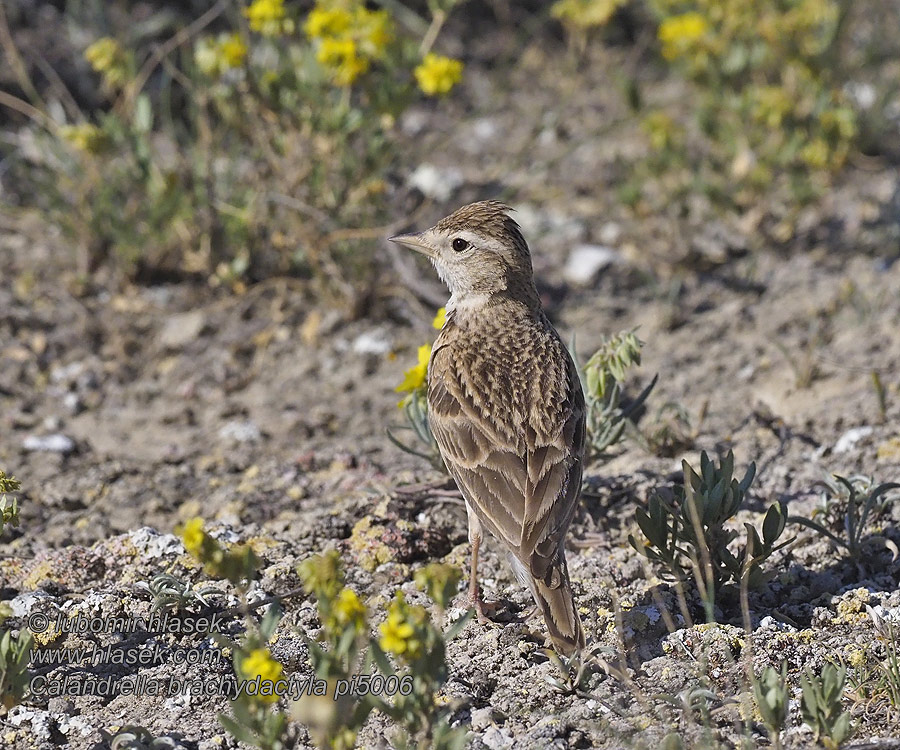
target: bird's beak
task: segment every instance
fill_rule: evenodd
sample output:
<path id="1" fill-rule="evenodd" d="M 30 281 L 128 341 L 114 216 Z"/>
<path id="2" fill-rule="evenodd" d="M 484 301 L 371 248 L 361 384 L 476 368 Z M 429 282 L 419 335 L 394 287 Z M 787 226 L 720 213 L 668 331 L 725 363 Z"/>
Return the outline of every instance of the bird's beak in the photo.
<path id="1" fill-rule="evenodd" d="M 414 234 L 396 235 L 389 238 L 389 240 L 421 253 L 431 258 L 435 255 L 433 250 L 423 237 L 422 233 Z"/>

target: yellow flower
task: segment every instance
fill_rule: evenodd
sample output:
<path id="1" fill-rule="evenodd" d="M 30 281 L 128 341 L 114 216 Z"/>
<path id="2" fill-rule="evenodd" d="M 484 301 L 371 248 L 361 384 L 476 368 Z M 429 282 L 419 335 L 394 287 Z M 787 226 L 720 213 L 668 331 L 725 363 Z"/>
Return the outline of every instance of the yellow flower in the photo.
<path id="1" fill-rule="evenodd" d="M 188 552 L 199 558 L 206 536 L 203 526 L 203 522 L 202 518 L 196 517 L 186 522 L 181 529 L 181 536 L 185 547 Z"/>
<path id="2" fill-rule="evenodd" d="M 259 676 L 261 685 L 260 693 L 268 693 L 255 696 L 259 701 L 269 703 L 277 702 L 278 698 L 274 691 L 274 684 L 283 678 L 283 667 L 277 660 L 273 659 L 267 648 L 253 649 L 240 662 L 240 673 L 246 680 L 255 681 Z M 262 683 L 269 683 L 267 687 L 263 688 Z"/>
<path id="3" fill-rule="evenodd" d="M 198 41 L 194 54 L 196 64 L 204 74 L 213 77 L 219 77 L 228 70 L 242 65 L 246 57 L 248 49 L 238 34 L 227 35 L 223 34 L 216 40 L 207 37 Z"/>
<path id="4" fill-rule="evenodd" d="M 334 608 L 335 617 L 338 624 L 343 626 L 352 625 L 358 631 L 362 630 L 365 624 L 366 608 L 359 599 L 357 595 L 352 589 L 344 588 L 339 594 L 335 603 Z"/>
<path id="5" fill-rule="evenodd" d="M 98 127 L 89 123 L 61 126 L 58 131 L 60 136 L 76 149 L 91 154 L 101 152 L 107 144 L 108 140 L 106 134 Z"/>
<path id="6" fill-rule="evenodd" d="M 85 59 L 89 62 L 95 71 L 102 73 L 110 69 L 122 61 L 124 54 L 122 47 L 114 38 L 106 37 L 98 40 L 91 44 L 86 50 L 84 54 Z"/>
<path id="7" fill-rule="evenodd" d="M 284 0 L 256 0 L 247 8 L 243 12 L 252 30 L 259 32 L 267 36 L 274 36 L 284 33 L 291 33 L 294 28 L 293 21 L 288 18 L 284 6 Z"/>
<path id="8" fill-rule="evenodd" d="M 347 86 L 351 85 L 359 75 L 365 72 L 369 66 L 369 61 L 357 55 L 356 41 L 348 38 L 338 39 L 329 37 L 322 40 L 317 55 L 319 63 L 330 69 L 337 85 Z"/>
<path id="9" fill-rule="evenodd" d="M 357 8 L 356 19 L 356 26 L 360 31 L 361 47 L 368 56 L 376 59 L 382 57 L 387 46 L 393 38 L 390 16 L 386 10 L 371 11 L 361 6 Z"/>
<path id="10" fill-rule="evenodd" d="M 232 68 L 242 65 L 247 55 L 248 49 L 238 34 L 235 33 L 225 38 L 221 43 L 221 50 L 223 59 L 228 66 Z"/>
<path id="11" fill-rule="evenodd" d="M 420 88 L 426 95 L 433 96 L 439 94 L 446 94 L 461 80 L 463 67 L 462 62 L 449 58 L 430 53 L 425 56 L 423 62 L 414 69 L 414 74 Z"/>
<path id="12" fill-rule="evenodd" d="M 801 160 L 814 169 L 824 169 L 829 166 L 830 154 L 828 146 L 824 139 L 820 138 L 815 138 L 804 145 L 799 154 Z"/>
<path id="13" fill-rule="evenodd" d="M 310 39 L 340 35 L 349 29 L 353 20 L 350 12 L 343 8 L 326 8 L 316 7 L 310 12 L 304 25 L 304 31 Z"/>
<path id="14" fill-rule="evenodd" d="M 432 327 L 439 330 L 442 329 L 446 321 L 446 308 L 441 306 L 438 310 L 432 322 Z"/>
<path id="15" fill-rule="evenodd" d="M 379 626 L 380 637 L 379 644 L 384 651 L 398 655 L 403 655 L 409 660 L 414 660 L 421 652 L 422 643 L 416 636 L 416 624 L 421 624 L 424 614 L 419 607 L 413 608 L 408 607 L 402 594 L 398 594 L 394 601 L 390 604 L 387 620 Z"/>
<path id="16" fill-rule="evenodd" d="M 617 9 L 626 4 L 627 0 L 558 0 L 551 7 L 551 15 L 580 29 L 586 29 L 607 24 Z"/>
<path id="17" fill-rule="evenodd" d="M 94 70 L 102 75 L 104 85 L 109 88 L 120 88 L 127 82 L 129 75 L 128 55 L 122 46 L 114 38 L 106 37 L 98 40 L 92 44 L 85 50 L 84 57 L 91 65 Z"/>
<path id="18" fill-rule="evenodd" d="M 417 365 L 406 371 L 403 382 L 395 388 L 395 392 L 412 392 L 423 386 L 426 380 L 428 364 L 430 357 L 432 348 L 431 344 L 426 344 L 418 347 L 418 361 Z"/>
<path id="19" fill-rule="evenodd" d="M 689 12 L 667 18 L 660 24 L 658 31 L 658 38 L 662 45 L 662 55 L 669 60 L 673 60 L 680 55 L 685 53 L 692 43 L 703 37 L 709 27 L 707 20 L 697 12 Z"/>
<path id="20" fill-rule="evenodd" d="M 679 140 L 681 135 L 680 128 L 670 116 L 663 112 L 657 110 L 644 118 L 641 124 L 642 129 L 646 132 L 654 149 L 661 150 L 675 146 Z"/>

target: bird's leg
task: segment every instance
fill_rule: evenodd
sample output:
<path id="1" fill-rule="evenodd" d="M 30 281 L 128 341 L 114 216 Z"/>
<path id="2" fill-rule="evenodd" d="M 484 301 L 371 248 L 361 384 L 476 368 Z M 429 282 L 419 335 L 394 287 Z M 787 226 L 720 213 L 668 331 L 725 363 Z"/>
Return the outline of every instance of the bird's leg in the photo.
<path id="1" fill-rule="evenodd" d="M 480 548 L 483 536 L 480 523 L 475 516 L 473 512 L 469 511 L 469 537 L 472 551 L 469 582 L 469 598 L 476 612 L 477 618 L 480 623 L 485 624 L 493 622 L 492 617 L 496 612 L 496 604 L 484 602 L 480 594 L 477 572 Z"/>

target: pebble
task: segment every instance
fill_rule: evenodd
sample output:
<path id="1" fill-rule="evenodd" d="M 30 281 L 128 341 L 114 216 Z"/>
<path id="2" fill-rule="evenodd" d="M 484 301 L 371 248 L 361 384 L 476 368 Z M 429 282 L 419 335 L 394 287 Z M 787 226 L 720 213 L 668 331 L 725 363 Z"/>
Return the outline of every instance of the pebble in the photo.
<path id="1" fill-rule="evenodd" d="M 482 736 L 481 740 L 484 745 L 492 750 L 504 750 L 513 746 L 513 738 L 508 734 L 503 732 L 496 727 L 489 727 Z"/>
<path id="2" fill-rule="evenodd" d="M 198 337 L 206 326 L 206 317 L 202 311 L 193 311 L 185 313 L 177 314 L 167 319 L 159 334 L 159 342 L 165 349 L 180 349 Z"/>
<path id="3" fill-rule="evenodd" d="M 380 329 L 377 329 L 365 332 L 356 337 L 351 346 L 352 350 L 356 353 L 363 354 L 373 354 L 380 355 L 385 354 L 391 350 L 392 346 L 392 341 L 384 331 Z"/>
<path id="4" fill-rule="evenodd" d="M 834 453 L 845 453 L 850 451 L 859 441 L 873 433 L 874 428 L 870 426 L 863 426 L 848 430 L 844 432 L 835 444 L 834 449 Z"/>
<path id="5" fill-rule="evenodd" d="M 563 270 L 563 276 L 568 283 L 578 286 L 584 286 L 592 283 L 600 272 L 605 268 L 620 261 L 619 253 L 607 246 L 601 245 L 591 245 L 585 244 L 576 246 L 570 253 Z"/>
<path id="6" fill-rule="evenodd" d="M 228 422 L 221 427 L 218 434 L 221 439 L 232 440 L 239 443 L 252 442 L 258 442 L 261 438 L 261 432 L 256 424 L 250 420 L 234 420 Z"/>
<path id="7" fill-rule="evenodd" d="M 71 453 L 75 450 L 76 444 L 72 439 L 60 433 L 43 436 L 27 436 L 23 441 L 22 446 L 25 451 L 34 452 L 47 452 L 65 454 Z"/>
<path id="8" fill-rule="evenodd" d="M 440 202 L 447 202 L 464 182 L 462 172 L 455 167 L 442 168 L 426 163 L 421 165 L 408 177 L 408 185 L 421 191 L 425 196 Z"/>

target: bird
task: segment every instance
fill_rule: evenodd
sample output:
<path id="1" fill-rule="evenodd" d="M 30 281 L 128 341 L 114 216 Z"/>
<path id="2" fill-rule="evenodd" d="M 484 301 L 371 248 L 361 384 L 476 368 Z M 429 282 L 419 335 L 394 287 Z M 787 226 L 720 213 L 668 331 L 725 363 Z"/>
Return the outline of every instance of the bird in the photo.
<path id="1" fill-rule="evenodd" d="M 388 239 L 427 256 L 450 291 L 444 324 L 432 348 L 427 371 L 427 397 L 429 425 L 444 462 L 465 500 L 471 549 L 469 595 L 482 623 L 487 619 L 477 580 L 479 553 L 485 528 L 504 546 L 517 579 L 530 590 L 556 651 L 569 657 L 584 650 L 585 637 L 571 587 L 564 544 L 568 529 L 578 507 L 585 445 L 585 401 L 577 368 L 563 341 L 543 311 L 535 284 L 529 248 L 509 206 L 495 199 L 467 204 L 422 232 L 394 236 Z"/>

